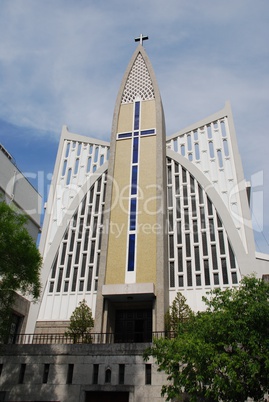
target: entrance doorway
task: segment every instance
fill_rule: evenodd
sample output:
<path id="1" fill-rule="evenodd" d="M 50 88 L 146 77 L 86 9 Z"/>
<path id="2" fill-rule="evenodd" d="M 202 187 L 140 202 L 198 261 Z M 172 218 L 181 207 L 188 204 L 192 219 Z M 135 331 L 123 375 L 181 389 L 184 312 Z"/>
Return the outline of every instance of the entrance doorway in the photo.
<path id="1" fill-rule="evenodd" d="M 115 325 L 115 343 L 128 342 L 132 343 L 137 342 L 151 342 L 152 338 L 152 309 L 138 309 L 134 310 L 116 310 Z"/>
<path id="2" fill-rule="evenodd" d="M 99 401 L 106 402 L 129 402 L 129 392 L 115 392 L 95 391 L 87 391 L 85 397 L 85 402 L 101 402 Z"/>

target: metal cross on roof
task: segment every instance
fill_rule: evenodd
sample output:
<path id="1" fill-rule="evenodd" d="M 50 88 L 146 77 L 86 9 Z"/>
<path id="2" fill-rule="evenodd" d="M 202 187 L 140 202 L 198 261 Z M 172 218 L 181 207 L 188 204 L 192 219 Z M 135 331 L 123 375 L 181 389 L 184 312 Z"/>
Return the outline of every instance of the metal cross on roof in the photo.
<path id="1" fill-rule="evenodd" d="M 136 42 L 140 42 L 141 45 L 143 45 L 143 41 L 146 40 L 150 39 L 149 38 L 148 36 L 143 36 L 143 34 L 140 34 L 140 36 L 136 38 L 135 39 Z"/>

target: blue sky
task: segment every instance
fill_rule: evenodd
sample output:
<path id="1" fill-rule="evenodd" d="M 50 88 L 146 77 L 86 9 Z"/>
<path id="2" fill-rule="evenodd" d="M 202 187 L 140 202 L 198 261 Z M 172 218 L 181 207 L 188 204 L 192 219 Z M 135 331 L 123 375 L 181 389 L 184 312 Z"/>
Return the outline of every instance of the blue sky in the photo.
<path id="1" fill-rule="evenodd" d="M 0 141 L 14 157 L 18 166 L 32 181 L 45 198 L 53 169 L 62 125 L 67 124 L 69 131 L 109 141 L 113 110 L 121 79 L 136 46 L 133 38 L 142 33 L 147 34 L 151 40 L 144 43 L 157 77 L 162 97 L 166 119 L 167 136 L 221 109 L 227 99 L 231 102 L 239 147 L 246 179 L 252 182 L 256 200 L 260 200 L 260 208 L 256 208 L 254 222 L 257 251 L 269 253 L 269 183 L 268 160 L 269 133 L 268 126 L 269 102 L 269 0 L 150 0 L 144 1 L 110 0 L 0 0 Z"/>

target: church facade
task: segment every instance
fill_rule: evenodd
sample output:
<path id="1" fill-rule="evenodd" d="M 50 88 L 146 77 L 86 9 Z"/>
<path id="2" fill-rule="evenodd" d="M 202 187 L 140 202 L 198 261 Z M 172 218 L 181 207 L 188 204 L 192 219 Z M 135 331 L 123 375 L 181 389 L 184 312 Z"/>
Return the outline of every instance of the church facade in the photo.
<path id="1" fill-rule="evenodd" d="M 203 309 L 202 297 L 207 291 L 216 287 L 224 288 L 238 285 L 242 276 L 255 272 L 260 276 L 268 272 L 268 260 L 256 254 L 249 207 L 248 191 L 237 146 L 236 137 L 231 110 L 228 103 L 217 113 L 171 136 L 166 137 L 162 103 L 156 79 L 150 62 L 141 42 L 135 51 L 123 78 L 115 106 L 110 143 L 69 133 L 67 128 L 63 127 L 52 184 L 48 200 L 40 248 L 44 257 L 43 280 L 45 285 L 43 297 L 36 323 L 35 332 L 64 331 L 70 316 L 81 300 L 85 299 L 92 310 L 95 320 L 95 333 L 114 333 L 117 342 L 122 337 L 150 340 L 152 332 L 164 331 L 164 315 L 177 293 L 181 292 L 194 312 Z"/>

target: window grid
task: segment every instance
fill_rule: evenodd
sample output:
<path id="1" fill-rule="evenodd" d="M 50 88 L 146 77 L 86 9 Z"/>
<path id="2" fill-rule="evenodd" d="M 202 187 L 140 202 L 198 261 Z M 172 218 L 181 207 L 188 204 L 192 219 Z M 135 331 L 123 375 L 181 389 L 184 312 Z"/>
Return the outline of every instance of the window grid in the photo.
<path id="1" fill-rule="evenodd" d="M 84 197 L 70 222 L 69 226 L 64 236 L 59 248 L 59 258 L 56 258 L 52 268 L 51 277 L 49 281 L 48 293 L 60 293 L 62 289 L 65 294 L 77 292 L 83 294 L 87 292 L 92 292 L 97 290 L 99 256 L 101 243 L 101 229 L 105 195 L 106 173 L 104 173 L 94 184 Z"/>
<path id="2" fill-rule="evenodd" d="M 239 194 L 235 195 L 232 201 L 227 197 L 227 193 L 231 190 L 236 182 L 237 178 L 235 167 L 233 161 L 231 136 L 230 132 L 228 115 L 222 114 L 219 118 L 204 125 L 198 126 L 192 130 L 174 136 L 167 141 L 167 146 L 175 152 L 180 154 L 187 159 L 192 161 L 200 171 L 204 173 L 214 185 L 215 188 L 228 208 L 232 208 L 235 212 L 240 213 L 240 203 Z M 245 234 L 243 222 L 239 225 L 241 229 L 240 233 L 243 241 Z M 233 222 L 238 225 L 235 217 Z"/>
<path id="3" fill-rule="evenodd" d="M 169 283 L 171 289 L 182 291 L 189 288 L 205 286 L 205 287 L 224 286 L 238 283 L 239 277 L 238 269 L 234 254 L 229 242 L 226 232 L 214 206 L 204 190 L 192 175 L 173 160 L 167 157 L 167 167 L 168 171 L 171 176 L 167 186 L 173 195 L 171 199 L 168 198 L 168 220 L 167 225 L 169 236 Z M 182 185 L 178 189 L 178 182 Z M 180 205 L 181 210 L 177 211 Z M 192 213 L 196 210 L 196 214 Z"/>
<path id="4" fill-rule="evenodd" d="M 61 176 L 61 180 L 63 184 L 67 185 L 73 184 L 77 184 L 80 175 L 87 175 L 95 172 L 109 157 L 109 147 L 104 145 L 96 144 L 89 144 L 73 141 L 72 144 L 72 148 L 70 145 L 72 141 L 66 140 L 64 146 L 64 157 L 62 161 Z"/>

